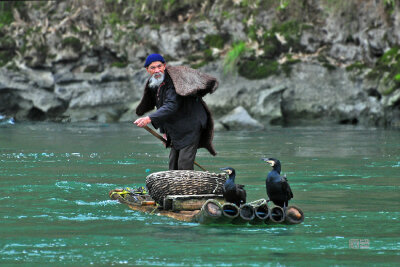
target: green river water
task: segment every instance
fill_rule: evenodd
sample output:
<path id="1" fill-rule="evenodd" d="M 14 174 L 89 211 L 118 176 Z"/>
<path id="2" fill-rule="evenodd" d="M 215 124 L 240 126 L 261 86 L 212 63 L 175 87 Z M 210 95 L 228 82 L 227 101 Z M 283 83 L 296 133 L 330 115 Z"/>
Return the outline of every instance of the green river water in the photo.
<path id="1" fill-rule="evenodd" d="M 291 204 L 299 206 L 305 213 L 304 223 L 297 225 L 238 226 L 234 225 L 202 225 L 177 221 L 173 219 L 132 211 L 125 205 L 109 199 L 108 192 L 114 188 L 145 186 L 145 177 L 153 172 L 167 170 L 168 151 L 149 133 L 130 124 L 107 124 L 77 123 L 73 124 L 24 123 L 0 126 L 0 266 L 22 265 L 27 266 L 261 266 L 400 266 L 400 131 L 349 126 L 293 127 L 273 127 L 258 132 L 216 132 L 214 142 L 218 155 L 212 158 L 204 149 L 199 150 L 197 162 L 215 173 L 222 167 L 230 166 L 236 169 L 236 183 L 245 184 L 249 201 L 266 198 L 265 177 L 271 168 L 261 161 L 260 157 L 274 157 L 282 160 L 282 173 L 286 173 L 294 194 Z"/>

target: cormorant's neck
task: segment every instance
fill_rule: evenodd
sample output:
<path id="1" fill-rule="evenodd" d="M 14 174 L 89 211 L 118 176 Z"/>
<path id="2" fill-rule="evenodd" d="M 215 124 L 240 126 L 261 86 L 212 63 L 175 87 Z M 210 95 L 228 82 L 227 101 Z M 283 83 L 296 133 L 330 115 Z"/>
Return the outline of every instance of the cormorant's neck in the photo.
<path id="1" fill-rule="evenodd" d="M 279 164 L 275 164 L 273 168 L 273 170 L 274 170 L 278 173 L 280 174 L 281 172 L 281 165 Z"/>
<path id="2" fill-rule="evenodd" d="M 229 177 L 227 181 L 227 182 L 234 183 L 235 179 L 235 174 L 231 173 L 233 174 L 229 175 Z"/>

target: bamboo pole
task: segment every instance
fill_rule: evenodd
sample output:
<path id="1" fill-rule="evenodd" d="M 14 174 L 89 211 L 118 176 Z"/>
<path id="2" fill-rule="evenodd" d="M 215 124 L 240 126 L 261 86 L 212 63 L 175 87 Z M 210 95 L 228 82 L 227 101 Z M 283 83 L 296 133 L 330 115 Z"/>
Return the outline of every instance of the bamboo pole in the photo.
<path id="1" fill-rule="evenodd" d="M 270 215 L 270 211 L 268 206 L 266 202 L 264 202 L 260 204 L 253 205 L 255 216 L 255 217 L 251 222 L 250 220 L 250 224 L 261 224 L 268 220 Z"/>
<path id="2" fill-rule="evenodd" d="M 233 203 L 232 203 L 227 202 L 222 205 L 223 216 L 225 222 L 231 222 L 239 217 L 239 208 Z"/>
<path id="3" fill-rule="evenodd" d="M 285 213 L 285 222 L 283 223 L 290 224 L 298 224 L 303 222 L 304 220 L 304 214 L 302 210 L 299 207 L 295 206 L 288 206 Z"/>
<path id="4" fill-rule="evenodd" d="M 222 207 L 220 203 L 216 200 L 214 199 L 210 199 L 205 202 L 200 211 L 197 215 L 196 215 L 194 220 L 200 223 L 201 224 L 208 224 L 217 223 L 221 221 L 222 215 Z"/>
<path id="5" fill-rule="evenodd" d="M 253 220 L 255 218 L 255 214 L 253 206 L 247 203 L 240 206 L 239 216 L 245 221 L 249 222 Z"/>
<path id="6" fill-rule="evenodd" d="M 284 208 L 278 207 L 280 206 L 276 206 L 272 208 L 270 212 L 270 220 L 267 220 L 264 222 L 269 223 L 282 223 L 285 219 L 285 213 L 283 209 Z"/>

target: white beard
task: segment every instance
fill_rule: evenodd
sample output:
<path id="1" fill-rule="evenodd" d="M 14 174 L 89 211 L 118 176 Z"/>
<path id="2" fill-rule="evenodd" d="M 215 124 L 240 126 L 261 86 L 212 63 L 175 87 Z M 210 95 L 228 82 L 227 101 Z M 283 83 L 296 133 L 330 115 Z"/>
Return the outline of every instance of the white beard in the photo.
<path id="1" fill-rule="evenodd" d="M 164 73 L 156 73 L 152 75 L 149 81 L 148 87 L 149 86 L 151 88 L 156 88 L 163 82 L 165 77 Z"/>

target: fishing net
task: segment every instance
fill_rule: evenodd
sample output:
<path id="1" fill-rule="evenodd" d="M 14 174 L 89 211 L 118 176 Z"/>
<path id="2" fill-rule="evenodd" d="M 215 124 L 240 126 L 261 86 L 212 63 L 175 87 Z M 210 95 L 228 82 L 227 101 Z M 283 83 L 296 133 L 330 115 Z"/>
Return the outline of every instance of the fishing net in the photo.
<path id="1" fill-rule="evenodd" d="M 138 206 L 147 205 L 155 205 L 155 203 L 151 196 L 147 194 L 147 192 L 144 187 L 141 187 L 134 189 L 128 187 L 124 189 L 115 189 L 110 191 L 109 194 L 110 198 L 114 200 L 118 200 L 119 202 L 131 205 L 140 205 Z"/>
<path id="2" fill-rule="evenodd" d="M 164 198 L 169 195 L 191 195 L 214 194 L 222 194 L 222 189 L 226 179 L 226 173 L 216 173 L 187 170 L 173 170 L 171 171 L 163 171 L 150 174 L 146 179 L 146 186 L 150 195 L 155 201 L 161 205 L 163 205 Z"/>

